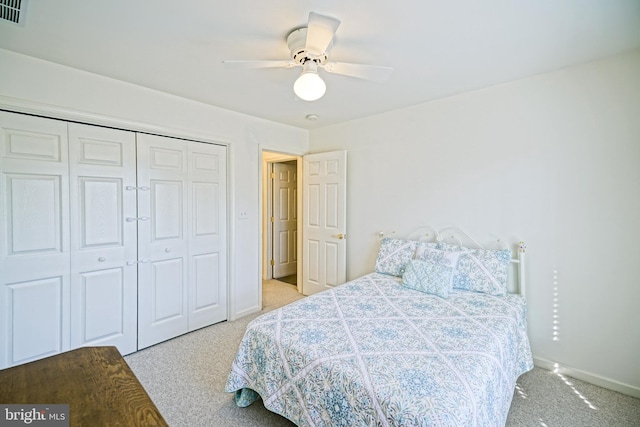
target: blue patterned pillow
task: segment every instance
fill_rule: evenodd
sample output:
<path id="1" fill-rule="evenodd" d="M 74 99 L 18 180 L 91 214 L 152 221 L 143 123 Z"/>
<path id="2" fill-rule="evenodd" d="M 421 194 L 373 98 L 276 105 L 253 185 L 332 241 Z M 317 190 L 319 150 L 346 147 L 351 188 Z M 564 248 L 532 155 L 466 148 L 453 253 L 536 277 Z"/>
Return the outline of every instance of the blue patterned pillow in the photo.
<path id="1" fill-rule="evenodd" d="M 507 278 L 509 266 L 511 258 L 511 251 L 508 249 L 501 250 L 471 249 L 454 245 L 440 244 L 439 248 L 447 251 L 456 252 L 460 252 L 460 257 L 453 276 L 453 288 L 485 293 L 498 296 L 507 294 Z"/>
<path id="2" fill-rule="evenodd" d="M 422 292 L 436 295 L 443 298 L 447 298 L 451 289 L 452 279 L 454 268 L 441 263 L 436 263 L 429 259 L 423 260 L 413 259 L 408 263 L 402 278 L 402 285 L 409 288 Z"/>
<path id="3" fill-rule="evenodd" d="M 436 249 L 432 246 L 422 245 L 418 245 L 414 259 L 425 261 L 429 261 L 434 264 L 441 265 L 450 268 L 452 273 L 451 275 L 450 288 L 453 288 L 453 273 L 454 273 L 458 263 L 460 255 L 465 252 L 447 251 Z"/>
<path id="4" fill-rule="evenodd" d="M 414 257 L 417 241 L 389 238 L 382 239 L 375 267 L 375 272 L 401 277 L 407 264 Z"/>

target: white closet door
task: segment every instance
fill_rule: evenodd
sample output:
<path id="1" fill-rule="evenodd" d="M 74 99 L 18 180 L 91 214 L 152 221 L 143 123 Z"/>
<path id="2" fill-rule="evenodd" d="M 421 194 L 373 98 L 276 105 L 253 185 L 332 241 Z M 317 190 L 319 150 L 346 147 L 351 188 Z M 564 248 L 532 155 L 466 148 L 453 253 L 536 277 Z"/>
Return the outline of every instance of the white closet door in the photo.
<path id="1" fill-rule="evenodd" d="M 149 187 L 148 191 L 138 191 L 138 288 L 139 292 L 138 333 L 138 350 L 179 335 L 188 331 L 188 257 L 187 166 L 187 150 L 185 141 L 138 133 L 137 140 L 138 186 Z"/>
<path id="2" fill-rule="evenodd" d="M 67 124 L 63 122 L 16 114 L 0 112 L 0 342 L 0 369 L 51 355 L 70 348 L 69 326 L 70 262 L 69 228 L 69 200 Z"/>
<path id="3" fill-rule="evenodd" d="M 93 126 L 69 123 L 70 176 L 71 190 L 70 198 L 71 242 L 71 346 L 106 345 L 115 345 L 124 356 L 137 350 L 137 270 L 136 187 L 135 133 Z"/>
<path id="4" fill-rule="evenodd" d="M 84 125 L 11 113 L 0 112 L 0 369 L 34 360 L 84 345 L 114 345 L 125 354 L 227 318 L 226 147 Z"/>
<path id="5" fill-rule="evenodd" d="M 138 134 L 138 186 L 148 187 L 150 191 L 138 192 L 138 220 L 139 295 L 138 348 L 141 349 L 195 329 L 227 319 L 226 265 L 226 151 L 224 147 L 144 134 Z"/>
<path id="6" fill-rule="evenodd" d="M 188 177 L 187 184 L 189 211 L 189 280 L 188 293 L 189 331 L 228 319 L 227 318 L 227 309 L 226 204 L 226 148 L 209 144 L 191 142 L 187 144 L 188 160 Z"/>

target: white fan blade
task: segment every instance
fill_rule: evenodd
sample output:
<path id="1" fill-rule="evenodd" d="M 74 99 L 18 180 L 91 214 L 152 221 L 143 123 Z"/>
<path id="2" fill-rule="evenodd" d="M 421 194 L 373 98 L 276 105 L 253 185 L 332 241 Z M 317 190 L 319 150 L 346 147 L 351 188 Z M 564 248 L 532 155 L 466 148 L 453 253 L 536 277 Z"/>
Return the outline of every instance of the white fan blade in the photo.
<path id="1" fill-rule="evenodd" d="M 388 67 L 339 62 L 328 62 L 322 65 L 327 72 L 349 76 L 368 80 L 378 82 L 384 82 L 388 80 L 393 72 L 393 68 Z"/>
<path id="2" fill-rule="evenodd" d="M 226 60 L 222 61 L 224 66 L 230 68 L 256 69 L 261 68 L 290 68 L 296 66 L 297 64 L 290 60 L 245 60 L 247 61 L 242 60 L 238 61 L 232 60 Z"/>
<path id="3" fill-rule="evenodd" d="M 306 42 L 306 50 L 313 55 L 321 55 L 325 53 L 329 47 L 334 37 L 336 31 L 341 22 L 334 18 L 312 12 L 310 12 L 308 22 Z"/>

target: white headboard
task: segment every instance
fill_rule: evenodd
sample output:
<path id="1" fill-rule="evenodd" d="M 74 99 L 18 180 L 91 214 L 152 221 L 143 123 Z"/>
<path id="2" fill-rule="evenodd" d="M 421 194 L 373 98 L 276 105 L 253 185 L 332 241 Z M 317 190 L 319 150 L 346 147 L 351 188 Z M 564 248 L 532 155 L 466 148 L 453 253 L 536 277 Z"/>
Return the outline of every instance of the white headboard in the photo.
<path id="1" fill-rule="evenodd" d="M 498 237 L 494 237 L 494 239 L 485 244 L 481 244 L 459 228 L 455 227 L 448 227 L 437 230 L 435 227 L 427 225 L 418 228 L 407 236 L 406 239 L 413 240 L 435 242 L 441 242 L 458 245 L 471 248 L 484 249 L 510 249 L 512 253 L 511 262 L 512 267 L 509 273 L 508 282 L 508 291 L 511 293 L 518 293 L 524 296 L 526 295 L 525 267 L 525 255 L 526 245 L 521 241 L 514 247 Z M 384 231 L 378 233 L 379 238 L 387 237 Z M 516 255 L 512 256 L 515 250 Z"/>

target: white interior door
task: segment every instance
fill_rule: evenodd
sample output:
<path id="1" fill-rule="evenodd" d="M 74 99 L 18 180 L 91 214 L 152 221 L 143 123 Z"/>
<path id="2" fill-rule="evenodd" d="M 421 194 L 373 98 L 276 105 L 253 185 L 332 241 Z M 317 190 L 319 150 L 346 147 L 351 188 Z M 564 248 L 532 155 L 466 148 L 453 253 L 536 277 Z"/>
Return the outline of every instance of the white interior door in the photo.
<path id="1" fill-rule="evenodd" d="M 90 345 L 112 345 L 117 347 L 122 355 L 134 352 L 137 347 L 137 266 L 128 262 L 137 260 L 137 236 L 136 221 L 126 221 L 136 217 L 136 162 L 135 133 L 93 126 L 69 123 L 70 175 L 71 265 L 71 348 Z"/>
<path id="2" fill-rule="evenodd" d="M 346 282 L 346 151 L 330 152 L 306 155 L 303 159 L 303 225 L 303 286 L 302 291 L 306 296 Z"/>
<path id="3" fill-rule="evenodd" d="M 273 215 L 273 231 L 272 235 L 273 247 L 273 279 L 295 274 L 297 269 L 297 168 L 294 162 L 287 163 L 273 163 L 273 188 L 272 192 L 273 198 L 273 205 L 272 209 Z"/>
<path id="4" fill-rule="evenodd" d="M 139 292 L 138 317 L 138 348 L 141 349 L 195 329 L 227 319 L 226 195 L 226 148 L 218 146 L 144 134 L 138 134 L 138 160 L 138 288 Z"/>
<path id="5" fill-rule="evenodd" d="M 10 113 L 0 112 L 0 364 L 1 368 L 48 356 L 70 349 L 69 318 L 70 273 L 68 152 L 67 126 L 64 122 Z"/>

